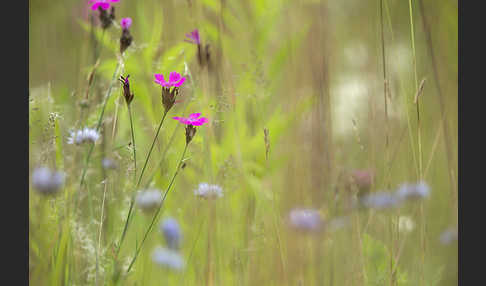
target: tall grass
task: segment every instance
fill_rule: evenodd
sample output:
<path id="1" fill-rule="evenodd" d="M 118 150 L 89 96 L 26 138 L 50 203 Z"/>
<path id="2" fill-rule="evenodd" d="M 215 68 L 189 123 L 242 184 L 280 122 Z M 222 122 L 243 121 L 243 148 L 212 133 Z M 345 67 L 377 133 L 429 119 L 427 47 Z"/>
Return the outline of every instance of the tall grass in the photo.
<path id="1" fill-rule="evenodd" d="M 98 14 L 81 1 L 55 1 L 48 5 L 31 0 L 29 87 L 29 170 L 44 166 L 65 172 L 66 180 L 58 195 L 50 197 L 42 196 L 31 182 L 29 193 L 29 280 L 32 285 L 407 285 L 457 285 L 457 243 L 441 244 L 440 235 L 449 227 L 457 227 L 457 8 L 451 1 L 356 1 L 296 1 L 274 0 L 250 1 L 120 1 L 114 4 L 117 22 L 104 32 L 99 25 Z M 355 207 L 363 191 L 351 174 L 356 170 L 372 170 L 374 177 L 368 192 L 393 192 L 403 184 L 424 181 L 431 187 L 429 198 L 386 211 Z M 159 266 L 151 259 L 154 248 L 167 245 L 158 228 L 161 219 L 173 216 L 181 225 L 183 235 L 180 253 L 186 263 L 181 272 Z M 155 72 L 167 75 L 174 70 L 188 77 L 170 114 L 164 113 L 159 86 L 153 82 Z M 289 211 L 298 208 L 316 209 L 325 226 L 318 232 L 301 233 L 293 227 Z M 152 214 L 143 213 L 134 199 L 138 191 L 150 188 L 162 189 L 163 203 Z M 209 123 L 199 127 L 191 143 L 186 145 L 184 127 L 170 117 L 188 115 L 197 111 L 209 118 Z M 95 145 L 66 144 L 71 130 L 89 126 L 105 134 Z M 186 33 L 198 28 L 204 48 L 209 43 L 210 65 L 199 65 L 196 45 L 184 42 Z M 119 56 L 120 18 L 131 17 L 133 42 L 123 56 Z M 204 182 L 221 186 L 224 196 L 214 200 L 198 198 L 193 191 Z M 126 109 L 119 76 L 129 74 L 134 100 Z M 116 161 L 116 169 L 102 169 L 104 157 Z"/>

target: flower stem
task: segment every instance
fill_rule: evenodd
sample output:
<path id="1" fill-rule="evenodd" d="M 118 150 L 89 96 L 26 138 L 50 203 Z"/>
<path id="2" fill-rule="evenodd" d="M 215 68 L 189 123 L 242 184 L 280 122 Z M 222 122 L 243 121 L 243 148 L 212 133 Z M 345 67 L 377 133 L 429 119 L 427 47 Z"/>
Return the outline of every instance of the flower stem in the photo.
<path id="1" fill-rule="evenodd" d="M 133 209 L 133 208 L 135 197 L 133 193 L 130 203 L 129 209 L 122 234 L 117 249 L 115 258 L 116 257 L 117 257 L 123 243 L 129 223 Z M 139 178 L 136 188 L 138 188 L 140 184 L 146 167 L 150 157 L 152 151 L 158 136 L 160 130 L 168 111 L 165 111 L 157 130 L 156 134 L 154 138 L 153 142 L 146 159 Z M 133 128 L 132 130 L 132 137 L 133 135 Z"/>
<path id="2" fill-rule="evenodd" d="M 131 108 L 129 104 L 127 105 L 128 109 L 130 121 L 131 131 L 133 148 L 134 164 L 134 183 L 135 185 L 137 169 L 136 152 L 136 148 L 134 134 L 134 130 L 133 125 Z"/>
<path id="3" fill-rule="evenodd" d="M 120 61 L 118 61 L 110 83 L 110 85 L 105 96 L 105 97 L 102 109 L 100 113 L 100 114 L 96 128 L 96 132 L 100 129 L 105 110 L 108 100 L 112 92 L 112 88 L 115 81 L 116 76 L 118 73 L 120 65 Z M 80 187 L 83 185 L 87 169 L 92 152 L 95 144 L 91 144 L 90 148 L 87 155 L 83 169 L 81 178 L 80 183 Z"/>
<path id="4" fill-rule="evenodd" d="M 187 150 L 188 144 L 186 144 L 182 155 L 177 166 L 176 171 L 173 177 L 172 178 L 170 183 L 165 192 L 160 205 L 153 217 L 151 222 L 148 228 L 145 233 L 143 238 L 140 244 L 136 250 L 135 255 L 132 260 L 127 270 L 127 273 L 129 273 L 133 265 L 136 260 L 141 249 L 148 235 L 151 231 L 155 222 L 157 219 L 164 202 L 165 202 L 166 197 L 172 186 L 177 175 L 178 174 L 183 161 L 183 159 Z"/>
<path id="5" fill-rule="evenodd" d="M 145 169 L 147 165 L 152 151 L 154 147 L 156 141 L 158 137 L 159 132 L 166 116 L 168 112 L 169 111 L 164 111 L 164 114 L 158 128 L 150 149 L 143 167 L 137 184 L 137 188 L 139 186 L 143 176 Z"/>

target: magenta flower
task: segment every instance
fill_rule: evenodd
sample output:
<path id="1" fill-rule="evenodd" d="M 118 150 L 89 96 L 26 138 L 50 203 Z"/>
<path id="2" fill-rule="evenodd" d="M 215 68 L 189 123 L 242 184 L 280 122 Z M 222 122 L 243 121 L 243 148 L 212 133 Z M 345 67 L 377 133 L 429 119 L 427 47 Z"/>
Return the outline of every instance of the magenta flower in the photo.
<path id="1" fill-rule="evenodd" d="M 131 26 L 132 22 L 132 19 L 128 17 L 126 18 L 122 18 L 120 22 L 120 24 L 122 28 L 123 29 L 127 29 Z"/>
<path id="2" fill-rule="evenodd" d="M 192 113 L 194 114 L 190 114 L 188 118 L 180 117 L 173 117 L 173 119 L 177 120 L 182 123 L 187 125 L 200 126 L 208 122 L 208 119 L 204 117 L 200 117 L 201 114 L 199 113 Z"/>
<path id="3" fill-rule="evenodd" d="M 91 0 L 89 1 L 90 5 L 92 2 L 93 4 L 91 7 L 92 10 L 98 10 L 99 6 L 100 7 L 104 10 L 106 10 L 110 8 L 110 2 L 113 3 L 121 1 L 119 0 Z"/>
<path id="4" fill-rule="evenodd" d="M 186 78 L 181 76 L 179 73 L 175 72 L 171 72 L 169 76 L 169 82 L 165 81 L 165 80 L 162 74 L 154 74 L 155 78 L 155 83 L 162 85 L 164 87 L 178 87 L 182 85 L 185 82 Z"/>
<path id="5" fill-rule="evenodd" d="M 198 29 L 194 29 L 190 34 L 186 34 L 186 37 L 190 39 L 185 39 L 186 42 L 192 43 L 198 45 L 200 44 L 200 39 Z"/>

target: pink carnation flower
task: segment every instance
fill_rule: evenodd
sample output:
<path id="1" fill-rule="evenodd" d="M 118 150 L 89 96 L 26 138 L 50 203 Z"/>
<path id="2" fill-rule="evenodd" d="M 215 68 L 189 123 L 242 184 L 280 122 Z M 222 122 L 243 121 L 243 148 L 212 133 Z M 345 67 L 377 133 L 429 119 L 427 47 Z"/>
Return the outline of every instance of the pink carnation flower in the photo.
<path id="1" fill-rule="evenodd" d="M 162 74 L 154 74 L 155 78 L 155 83 L 162 85 L 164 87 L 178 87 L 182 85 L 185 82 L 186 78 L 181 76 L 179 73 L 175 72 L 171 72 L 169 76 L 169 82 L 165 81 L 165 80 Z"/>
<path id="2" fill-rule="evenodd" d="M 98 10 L 99 6 L 100 7 L 104 10 L 106 10 L 110 8 L 110 3 L 113 3 L 121 1 L 119 0 L 90 0 L 89 3 L 92 4 L 91 9 L 94 10 Z"/>
<path id="3" fill-rule="evenodd" d="M 198 29 L 194 29 L 190 34 L 186 34 L 186 37 L 190 39 L 185 39 L 186 42 L 192 43 L 198 45 L 200 44 L 200 39 Z"/>
<path id="4" fill-rule="evenodd" d="M 120 24 L 122 28 L 123 29 L 127 29 L 131 26 L 132 22 L 132 19 L 128 17 L 126 18 L 122 18 L 120 22 Z"/>
<path id="5" fill-rule="evenodd" d="M 192 113 L 194 114 L 190 114 L 188 118 L 180 117 L 173 117 L 173 119 L 177 120 L 182 123 L 187 125 L 200 126 L 208 122 L 208 119 L 204 117 L 200 117 L 201 113 Z"/>

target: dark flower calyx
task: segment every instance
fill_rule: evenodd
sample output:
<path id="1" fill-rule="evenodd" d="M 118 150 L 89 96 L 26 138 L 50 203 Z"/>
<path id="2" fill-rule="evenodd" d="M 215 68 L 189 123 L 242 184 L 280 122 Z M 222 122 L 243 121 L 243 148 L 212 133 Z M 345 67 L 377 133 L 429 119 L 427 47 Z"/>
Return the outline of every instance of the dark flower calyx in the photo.
<path id="1" fill-rule="evenodd" d="M 195 135 L 196 134 L 196 130 L 195 126 L 191 125 L 186 125 L 185 132 L 186 130 L 186 144 L 189 144 L 192 139 Z"/>
<path id="2" fill-rule="evenodd" d="M 126 101 L 127 105 L 129 105 L 133 99 L 134 98 L 134 94 L 130 92 L 130 87 L 128 77 L 129 79 L 129 75 L 125 76 L 127 77 L 120 76 L 119 82 L 120 81 L 123 85 L 123 91 L 124 91 L 123 95 Z"/>

